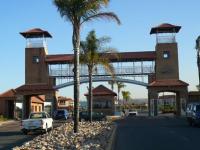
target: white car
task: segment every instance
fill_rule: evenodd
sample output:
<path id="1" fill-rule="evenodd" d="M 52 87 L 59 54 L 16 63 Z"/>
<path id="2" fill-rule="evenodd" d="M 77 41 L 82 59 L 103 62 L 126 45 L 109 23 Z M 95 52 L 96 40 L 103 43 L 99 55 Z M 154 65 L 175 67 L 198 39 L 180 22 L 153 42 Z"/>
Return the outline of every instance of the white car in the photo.
<path id="1" fill-rule="evenodd" d="M 132 116 L 137 116 L 138 114 L 137 110 L 129 110 L 129 114 L 127 115 Z"/>
<path id="2" fill-rule="evenodd" d="M 21 126 L 22 126 L 21 131 L 25 134 L 26 134 L 30 131 L 39 131 L 37 130 L 47 132 L 48 130 L 53 129 L 53 120 L 49 115 L 48 113 L 44 112 L 32 112 L 31 114 L 30 112 L 29 119 L 23 120 L 22 119 Z"/>

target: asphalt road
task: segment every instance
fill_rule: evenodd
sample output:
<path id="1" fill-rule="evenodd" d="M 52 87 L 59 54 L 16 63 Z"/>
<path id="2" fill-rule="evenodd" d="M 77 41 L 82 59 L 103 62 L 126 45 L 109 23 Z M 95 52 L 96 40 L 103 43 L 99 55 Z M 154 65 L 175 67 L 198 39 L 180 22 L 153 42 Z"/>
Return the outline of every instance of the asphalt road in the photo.
<path id="1" fill-rule="evenodd" d="M 184 118 L 175 118 L 159 117 L 155 118 L 141 117 L 129 117 L 123 120 L 117 121 L 117 125 L 118 125 L 116 132 L 116 137 L 114 145 L 114 150 L 188 150 L 192 149 L 195 150 L 199 150 L 200 148 L 199 141 L 200 143 L 200 128 L 198 127 L 191 127 L 189 126 Z"/>
<path id="2" fill-rule="evenodd" d="M 42 133 L 31 133 L 27 135 L 23 135 L 21 131 L 20 130 L 20 122 L 18 121 L 14 121 L 12 122 L 6 123 L 2 125 L 0 125 L 0 150 L 11 150 L 13 147 L 22 145 L 25 142 L 31 140 L 35 137 Z M 66 122 L 64 121 L 55 121 L 54 124 L 54 128 L 59 126 L 64 123 Z"/>

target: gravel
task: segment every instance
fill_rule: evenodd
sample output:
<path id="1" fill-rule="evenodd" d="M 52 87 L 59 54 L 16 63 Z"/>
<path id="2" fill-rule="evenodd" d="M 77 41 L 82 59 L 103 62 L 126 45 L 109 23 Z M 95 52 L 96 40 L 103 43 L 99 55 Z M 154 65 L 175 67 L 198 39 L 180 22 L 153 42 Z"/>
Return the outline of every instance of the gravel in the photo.
<path id="1" fill-rule="evenodd" d="M 25 142 L 22 146 L 18 147 L 14 147 L 13 150 L 65 150 L 105 150 L 109 143 L 110 138 L 115 125 L 111 122 L 104 121 L 101 121 L 97 122 L 91 122 L 93 123 L 87 122 L 79 122 L 79 132 L 77 133 L 73 133 L 73 123 L 66 123 L 61 126 L 54 129 L 46 134 L 40 135 L 35 138 L 31 141 Z"/>

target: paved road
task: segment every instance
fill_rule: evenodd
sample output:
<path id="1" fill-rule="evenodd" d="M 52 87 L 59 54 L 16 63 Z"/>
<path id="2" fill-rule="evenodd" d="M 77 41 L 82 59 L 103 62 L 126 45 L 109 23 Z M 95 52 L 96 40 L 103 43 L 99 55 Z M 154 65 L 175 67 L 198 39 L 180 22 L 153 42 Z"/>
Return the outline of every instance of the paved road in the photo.
<path id="1" fill-rule="evenodd" d="M 128 117 L 127 119 L 121 120 L 117 122 L 118 126 L 116 133 L 116 138 L 114 146 L 114 150 L 191 150 L 189 149 L 199 150 L 200 148 L 199 141 L 200 143 L 200 128 L 196 127 L 189 127 L 185 119 L 183 118 L 170 118 L 164 117 L 160 118 L 160 117 L 156 118 L 140 117 Z"/>
<path id="2" fill-rule="evenodd" d="M 25 142 L 31 140 L 35 137 L 39 135 L 41 133 L 34 133 L 27 135 L 23 135 L 21 131 L 20 130 L 20 123 L 19 121 L 15 121 L 13 122 L 7 123 L 0 126 L 0 150 L 9 150 L 16 146 L 20 146 L 21 145 Z M 55 122 L 54 123 L 54 128 L 59 126 L 64 123 L 66 122 L 64 121 L 59 121 Z"/>

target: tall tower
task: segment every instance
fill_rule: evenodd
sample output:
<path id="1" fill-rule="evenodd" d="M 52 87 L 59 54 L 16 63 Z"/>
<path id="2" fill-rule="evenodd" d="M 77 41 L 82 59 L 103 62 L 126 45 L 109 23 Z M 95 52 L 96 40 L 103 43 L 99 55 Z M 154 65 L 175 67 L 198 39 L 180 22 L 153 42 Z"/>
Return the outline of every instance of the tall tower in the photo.
<path id="1" fill-rule="evenodd" d="M 48 52 L 47 49 L 47 45 L 46 38 L 52 38 L 52 36 L 48 32 L 38 28 L 34 28 L 36 29 L 32 29 L 25 32 L 21 32 L 20 34 L 26 39 L 25 58 L 25 84 L 45 83 L 48 83 L 49 76 L 48 75 L 48 66 L 45 61 L 45 58 Z"/>
<path id="2" fill-rule="evenodd" d="M 177 26 L 170 24 L 165 23 L 155 27 L 153 27 L 150 32 L 150 34 L 156 34 L 156 48 L 155 46 L 156 54 L 155 70 L 156 74 L 156 80 L 169 79 L 179 79 L 179 75 L 178 56 L 178 44 L 177 46 L 175 35 L 176 37 L 176 33 L 178 33 L 181 28 L 181 26 Z"/>

